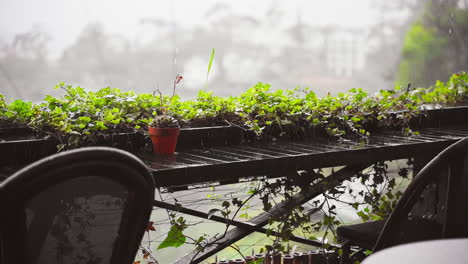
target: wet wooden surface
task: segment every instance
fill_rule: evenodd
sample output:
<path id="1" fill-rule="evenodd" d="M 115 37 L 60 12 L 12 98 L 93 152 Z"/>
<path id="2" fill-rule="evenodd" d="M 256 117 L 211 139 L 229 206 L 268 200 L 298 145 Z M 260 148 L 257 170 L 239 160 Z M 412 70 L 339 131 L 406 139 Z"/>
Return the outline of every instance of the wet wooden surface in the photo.
<path id="1" fill-rule="evenodd" d="M 468 125 L 448 128 L 430 128 L 419 131 L 421 135 L 415 136 L 407 136 L 400 132 L 391 131 L 371 135 L 368 139 L 356 140 L 339 140 L 311 139 L 299 141 L 279 142 L 264 144 L 241 145 L 226 147 L 214 147 L 206 150 L 198 149 L 187 150 L 171 155 L 160 155 L 149 153 L 144 153 L 138 156 L 150 167 L 156 180 L 156 184 L 160 187 L 185 188 L 186 186 L 207 183 L 215 183 L 219 184 L 236 182 L 245 178 L 259 176 L 276 177 L 285 176 L 299 170 L 356 164 L 363 161 L 370 162 L 399 159 L 414 157 L 424 153 L 437 153 L 449 145 L 462 138 L 468 136 Z"/>

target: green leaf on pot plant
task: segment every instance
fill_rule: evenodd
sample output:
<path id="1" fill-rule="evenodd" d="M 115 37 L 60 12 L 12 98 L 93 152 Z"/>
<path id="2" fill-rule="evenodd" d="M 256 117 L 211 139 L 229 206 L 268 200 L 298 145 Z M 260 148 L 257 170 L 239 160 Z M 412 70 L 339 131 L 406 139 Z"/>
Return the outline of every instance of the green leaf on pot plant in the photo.
<path id="1" fill-rule="evenodd" d="M 167 236 L 164 240 L 158 247 L 157 249 L 161 249 L 169 247 L 178 247 L 184 244 L 186 240 L 186 236 L 182 233 L 182 230 L 175 225 L 173 226 L 172 226 Z"/>

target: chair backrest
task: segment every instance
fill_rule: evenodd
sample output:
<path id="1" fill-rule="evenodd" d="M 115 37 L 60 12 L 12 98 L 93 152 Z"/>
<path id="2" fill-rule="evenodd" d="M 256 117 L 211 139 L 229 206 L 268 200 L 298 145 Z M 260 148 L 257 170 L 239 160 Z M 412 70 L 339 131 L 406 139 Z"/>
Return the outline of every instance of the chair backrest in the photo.
<path id="1" fill-rule="evenodd" d="M 132 263 L 151 215 L 155 184 L 151 174 L 140 160 L 130 153 L 118 149 L 103 147 L 88 147 L 56 154 L 36 162 L 22 169 L 0 184 L 1 232 L 0 242 L 2 263 L 48 263 L 87 263 L 91 264 L 112 263 Z"/>
<path id="2" fill-rule="evenodd" d="M 384 248 L 404 242 L 412 242 L 400 240 L 409 234 L 404 231 L 405 225 L 418 214 L 416 205 L 423 203 L 432 204 L 432 212 L 423 216 L 421 220 L 429 220 L 417 223 L 418 227 L 430 222 L 436 225 L 427 224 L 427 232 L 419 234 L 417 240 L 445 238 L 468 237 L 468 137 L 453 144 L 445 149 L 434 158 L 416 175 L 408 186 L 386 223 L 374 247 L 373 251 L 377 251 Z"/>

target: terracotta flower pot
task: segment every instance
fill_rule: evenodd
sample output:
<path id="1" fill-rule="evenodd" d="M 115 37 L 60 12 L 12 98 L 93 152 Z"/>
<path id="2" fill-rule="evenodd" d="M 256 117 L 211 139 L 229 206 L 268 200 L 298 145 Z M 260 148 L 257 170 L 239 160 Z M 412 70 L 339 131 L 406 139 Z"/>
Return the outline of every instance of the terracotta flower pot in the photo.
<path id="1" fill-rule="evenodd" d="M 160 154 L 173 154 L 175 151 L 179 134 L 180 134 L 180 128 L 169 128 L 149 127 L 149 133 L 153 146 L 153 152 Z"/>

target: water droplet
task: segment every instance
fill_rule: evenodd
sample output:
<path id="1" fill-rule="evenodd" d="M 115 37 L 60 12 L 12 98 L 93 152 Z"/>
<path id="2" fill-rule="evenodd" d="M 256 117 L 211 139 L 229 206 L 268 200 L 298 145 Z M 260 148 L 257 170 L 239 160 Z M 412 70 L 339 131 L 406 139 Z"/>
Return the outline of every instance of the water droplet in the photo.
<path id="1" fill-rule="evenodd" d="M 451 29 L 450 27 L 448 32 L 450 36 L 452 33 L 452 28 Z"/>

